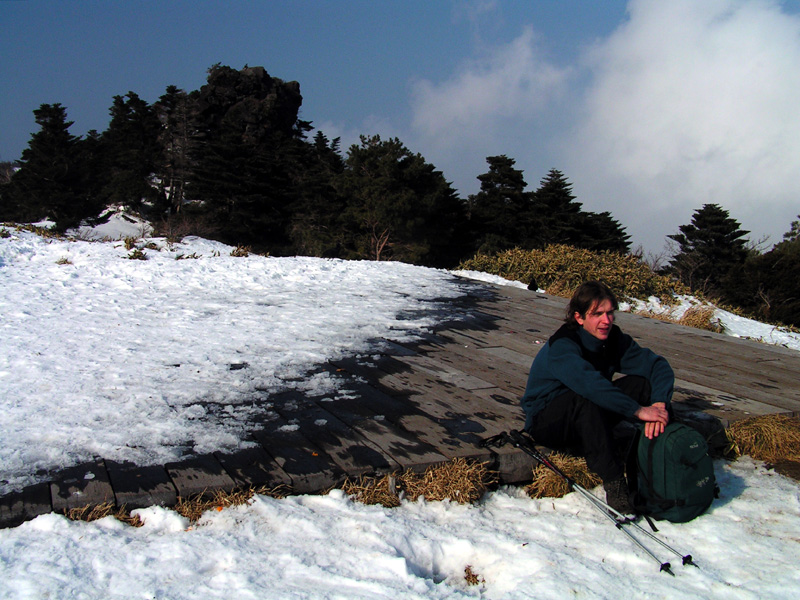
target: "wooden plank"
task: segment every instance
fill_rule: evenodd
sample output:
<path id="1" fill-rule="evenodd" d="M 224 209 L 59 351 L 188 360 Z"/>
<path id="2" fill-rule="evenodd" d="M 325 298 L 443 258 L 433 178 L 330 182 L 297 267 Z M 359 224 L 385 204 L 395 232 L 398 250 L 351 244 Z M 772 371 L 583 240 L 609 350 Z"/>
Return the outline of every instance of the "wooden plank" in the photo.
<path id="1" fill-rule="evenodd" d="M 493 453 L 493 462 L 490 469 L 498 474 L 498 483 L 505 485 L 514 485 L 532 482 L 532 472 L 537 463 L 528 455 L 515 447 L 507 445 L 503 447 L 491 449 Z"/>
<path id="2" fill-rule="evenodd" d="M 349 361 L 336 361 L 343 366 L 338 369 L 343 370 L 345 365 L 349 365 L 352 372 L 362 378 L 362 382 L 354 379 L 349 380 L 344 388 L 346 392 L 329 401 L 317 398 L 313 401 L 328 410 L 343 422 L 350 425 L 363 419 L 387 419 L 391 421 L 398 417 L 408 414 L 413 408 L 403 395 L 393 396 L 382 392 L 363 381 L 376 379 L 376 367 Z"/>
<path id="3" fill-rule="evenodd" d="M 239 488 L 247 489 L 268 488 L 285 488 L 288 492 L 292 486 L 292 480 L 267 453 L 261 446 L 238 450 L 232 453 L 216 452 L 215 456 L 225 470 Z"/>
<path id="4" fill-rule="evenodd" d="M 499 388 L 518 395 L 523 393 L 530 366 L 522 367 L 511 364 L 500 358 L 495 354 L 487 353 L 488 347 L 480 350 L 474 350 L 468 353 L 454 353 L 446 351 L 430 352 L 429 357 L 454 369 L 459 369 L 473 374 L 491 384 L 491 388 Z M 491 389 L 484 386 L 480 388 L 470 388 L 473 389 Z"/>
<path id="5" fill-rule="evenodd" d="M 735 396 L 704 386 L 683 380 L 676 380 L 674 399 L 675 410 L 680 412 L 703 413 L 718 418 L 726 427 L 731 423 L 749 417 L 770 414 L 778 414 L 788 412 L 778 407 L 749 399 L 745 397 Z"/>
<path id="6" fill-rule="evenodd" d="M 478 347 L 441 340 L 440 343 L 425 346 L 427 356 L 454 369 L 458 369 L 476 376 L 480 379 L 491 383 L 494 387 L 498 387 L 521 394 L 533 359 L 530 355 L 525 355 L 517 351 L 497 346 Z"/>
<path id="7" fill-rule="evenodd" d="M 115 498 L 103 460 L 97 460 L 64 470 L 57 480 L 51 482 L 50 487 L 52 507 L 55 512 L 64 512 L 73 509 L 100 505 L 106 503 L 115 504 Z"/>
<path id="8" fill-rule="evenodd" d="M 377 383 L 376 379 L 386 375 L 378 369 L 360 364 L 357 367 L 360 377 L 371 380 L 371 384 L 355 381 L 350 382 L 347 387 L 354 392 L 328 402 L 317 399 L 315 402 L 376 445 L 403 469 L 409 468 L 420 472 L 429 466 L 443 462 L 454 456 L 442 453 L 436 446 L 436 442 L 441 441 L 439 437 L 431 437 L 431 430 L 435 428 L 429 416 L 422 413 L 412 400 L 408 389 L 395 389 L 396 395 L 387 395 L 388 388 Z M 475 455 L 475 450 L 471 448 L 460 455 Z M 420 427 L 426 430 L 428 436 L 420 436 Z"/>
<path id="9" fill-rule="evenodd" d="M 381 376 L 379 385 L 391 393 L 403 394 L 418 411 L 397 419 L 398 424 L 433 446 L 441 453 L 449 458 L 467 458 L 483 462 L 495 463 L 494 469 L 500 471 L 505 481 L 512 481 L 521 476 L 530 477 L 530 461 L 519 461 L 514 452 L 493 453 L 480 446 L 484 438 L 522 426 L 521 411 L 518 403 L 502 395 L 502 402 L 498 402 L 498 388 L 480 388 L 471 392 L 452 385 L 440 385 L 434 376 L 427 372 L 405 370 L 392 375 Z"/>
<path id="10" fill-rule="evenodd" d="M 709 376 L 700 372 L 695 373 L 683 371 L 675 371 L 678 379 L 719 391 L 733 397 L 744 397 L 748 399 L 788 411 L 795 410 L 800 406 L 800 401 L 791 398 L 783 397 L 758 389 L 755 382 L 733 383 L 715 376 Z"/>
<path id="11" fill-rule="evenodd" d="M 376 419 L 366 419 L 353 424 L 353 428 L 379 446 L 385 454 L 392 457 L 402 470 L 409 469 L 415 472 L 421 472 L 431 466 L 447 462 L 448 457 L 438 451 L 431 445 L 422 440 L 417 432 L 408 432 L 398 428 L 390 427 L 386 422 Z"/>
<path id="12" fill-rule="evenodd" d="M 688 357 L 691 364 L 700 360 L 707 364 L 732 363 L 737 364 L 739 370 L 744 370 L 755 375 L 767 376 L 774 374 L 792 379 L 800 365 L 800 354 L 780 347 L 737 338 L 732 336 L 705 331 L 635 315 L 620 313 L 618 319 L 624 330 L 635 337 L 639 336 L 648 339 L 651 348 L 659 352 L 670 352 Z"/>
<path id="13" fill-rule="evenodd" d="M 517 401 L 512 407 L 495 401 L 498 393 L 503 391 L 496 388 L 476 390 L 471 392 L 455 389 L 432 388 L 428 391 L 423 391 L 426 386 L 424 376 L 415 373 L 416 377 L 409 377 L 405 380 L 407 388 L 415 392 L 408 397 L 420 412 L 442 424 L 451 431 L 452 435 L 463 435 L 472 434 L 480 439 L 508 430 L 508 424 L 515 421 L 522 412 Z"/>
<path id="14" fill-rule="evenodd" d="M 734 366 L 737 372 L 754 379 L 773 378 L 777 381 L 792 381 L 800 365 L 800 356 L 794 363 L 786 357 L 771 356 L 768 351 L 757 352 L 760 349 L 731 345 L 725 340 L 709 340 L 691 333 L 682 333 L 678 336 L 653 336 L 645 338 L 627 330 L 637 340 L 645 339 L 641 344 L 666 357 L 672 362 L 689 367 L 695 366 L 717 372 Z"/>
<path id="15" fill-rule="evenodd" d="M 516 330 L 506 328 L 502 330 L 482 330 L 451 332 L 443 332 L 439 335 L 455 343 L 460 344 L 466 349 L 473 347 L 478 349 L 489 347 L 503 347 L 524 354 L 531 352 L 538 352 L 540 345 L 548 339 L 554 331 L 528 331 L 520 333 Z"/>
<path id="16" fill-rule="evenodd" d="M 300 393 L 293 392 L 280 395 L 283 401 L 275 400 L 274 409 L 286 420 L 298 424 L 301 431 L 329 456 L 347 476 L 355 476 L 395 471 L 399 465 L 390 457 L 382 453 L 379 447 L 373 445 L 364 437 L 349 427 L 330 412 Z"/>
<path id="17" fill-rule="evenodd" d="M 452 384 L 461 389 L 470 390 L 497 387 L 492 383 L 471 375 L 459 369 L 454 368 L 442 362 L 437 361 L 427 356 L 407 356 L 405 357 L 396 357 L 395 362 L 405 366 L 408 371 L 418 371 L 430 374 L 441 382 Z M 381 364 L 381 369 L 385 370 L 389 363 L 386 361 Z"/>
<path id="18" fill-rule="evenodd" d="M 0 528 L 15 527 L 26 521 L 31 520 L 38 516 L 52 512 L 51 492 L 49 483 L 44 482 L 24 487 L 21 491 L 11 493 L 0 498 Z"/>
<path id="19" fill-rule="evenodd" d="M 162 506 L 174 506 L 177 501 L 177 491 L 165 468 L 161 465 L 140 467 L 130 463 L 120 463 L 112 461 L 106 461 L 106 466 L 118 507 L 125 507 L 129 510 L 157 505 Z"/>
<path id="20" fill-rule="evenodd" d="M 196 497 L 208 499 L 212 497 L 214 491 L 220 490 L 228 492 L 233 491 L 236 487 L 235 482 L 224 470 L 221 464 L 213 455 L 195 455 L 185 460 L 166 464 L 165 468 L 173 483 L 179 496 L 185 499 Z"/>
<path id="21" fill-rule="evenodd" d="M 256 432 L 253 435 L 265 450 L 291 479 L 293 493 L 316 493 L 335 486 L 342 481 L 344 474 L 322 450 L 310 441 L 298 429 L 293 429 L 291 425 L 280 421 L 273 424 L 267 429 Z"/>
<path id="22" fill-rule="evenodd" d="M 407 417 L 418 413 L 417 408 L 409 402 L 407 392 L 398 397 L 392 397 L 366 383 L 354 383 L 349 386 L 354 388 L 354 394 L 348 394 L 329 402 L 316 399 L 315 402 L 380 449 L 384 455 L 393 459 L 401 469 L 423 470 L 429 466 L 447 461 L 448 457 L 440 453 L 430 444 L 416 437 L 417 432 L 411 432 L 402 425 Z"/>
<path id="23" fill-rule="evenodd" d="M 359 371 L 359 376 L 371 380 L 375 386 L 394 398 L 402 399 L 402 410 L 392 411 L 393 416 L 401 416 L 411 409 L 438 418 L 444 417 L 430 403 L 435 402 L 452 414 L 461 411 L 468 417 L 473 418 L 477 416 L 484 420 L 516 419 L 521 412 L 518 398 L 528 373 L 517 373 L 517 378 L 522 382 L 515 391 L 501 390 L 495 386 L 465 390 L 451 383 L 443 382 L 434 375 L 440 371 L 435 365 L 444 355 L 437 353 L 429 364 L 432 368 L 416 371 L 397 361 L 377 361 L 378 370 L 363 368 Z M 364 390 L 359 390 L 358 394 L 365 394 Z"/>
<path id="24" fill-rule="evenodd" d="M 487 354 L 500 359 L 523 370 L 526 378 L 535 357 L 542 345 L 537 345 L 534 352 L 523 353 L 503 347 L 488 347 L 481 350 L 478 354 Z"/>

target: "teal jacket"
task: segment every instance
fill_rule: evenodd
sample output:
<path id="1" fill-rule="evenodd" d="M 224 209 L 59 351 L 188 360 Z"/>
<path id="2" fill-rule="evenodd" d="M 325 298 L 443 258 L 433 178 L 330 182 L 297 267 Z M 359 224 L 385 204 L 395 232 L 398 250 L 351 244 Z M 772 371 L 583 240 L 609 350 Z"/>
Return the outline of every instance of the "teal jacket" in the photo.
<path id="1" fill-rule="evenodd" d="M 647 378 L 651 387 L 651 403 L 664 402 L 668 407 L 672 397 L 674 382 L 674 373 L 666 359 L 639 345 L 628 335 L 623 333 L 618 326 L 614 325 L 608 339 L 604 341 L 596 338 L 582 328 L 563 325 L 549 340 L 536 356 L 531 367 L 526 388 L 521 403 L 526 415 L 526 429 L 531 426 L 533 418 L 546 406 L 558 396 L 569 390 L 606 409 L 626 417 L 632 417 L 641 405 L 610 383 L 614 374 L 638 375 Z"/>

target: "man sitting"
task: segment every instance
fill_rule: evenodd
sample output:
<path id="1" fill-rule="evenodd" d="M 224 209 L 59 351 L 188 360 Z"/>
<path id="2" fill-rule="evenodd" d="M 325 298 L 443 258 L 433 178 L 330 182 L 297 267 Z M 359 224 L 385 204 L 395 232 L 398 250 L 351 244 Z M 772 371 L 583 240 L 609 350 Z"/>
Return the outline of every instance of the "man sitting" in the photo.
<path id="1" fill-rule="evenodd" d="M 602 478 L 608 505 L 622 513 L 633 512 L 627 496 L 623 461 L 616 455 L 612 430 L 624 419 L 644 422 L 644 434 L 651 439 L 663 432 L 672 415 L 670 405 L 674 383 L 674 373 L 666 359 L 640 346 L 614 323 L 614 312 L 619 307 L 616 298 L 607 286 L 597 281 L 590 281 L 581 285 L 574 293 L 567 308 L 565 324 L 559 328 L 537 355 L 532 365 L 522 403 L 526 416 L 525 430 L 540 444 L 553 448 L 578 447 L 585 456 L 588 468 Z M 611 380 L 615 373 L 622 373 L 626 376 Z"/>

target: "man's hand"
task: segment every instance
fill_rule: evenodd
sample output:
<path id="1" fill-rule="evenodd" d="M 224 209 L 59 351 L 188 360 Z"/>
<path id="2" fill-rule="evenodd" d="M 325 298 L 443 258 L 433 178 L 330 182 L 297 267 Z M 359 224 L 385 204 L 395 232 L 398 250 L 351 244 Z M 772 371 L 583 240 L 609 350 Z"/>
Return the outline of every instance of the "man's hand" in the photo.
<path id="1" fill-rule="evenodd" d="M 652 439 L 663 433 L 665 427 L 669 421 L 669 415 L 666 409 L 666 403 L 655 403 L 650 406 L 641 407 L 634 414 L 638 419 L 645 422 L 644 433 L 648 439 Z"/>

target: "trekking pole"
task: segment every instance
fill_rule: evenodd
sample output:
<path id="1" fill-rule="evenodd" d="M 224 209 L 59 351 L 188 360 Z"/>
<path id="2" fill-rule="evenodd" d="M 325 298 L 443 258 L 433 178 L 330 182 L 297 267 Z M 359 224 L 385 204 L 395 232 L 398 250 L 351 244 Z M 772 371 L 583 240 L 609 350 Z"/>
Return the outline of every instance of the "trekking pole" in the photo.
<path id="1" fill-rule="evenodd" d="M 660 565 L 660 571 L 664 571 L 674 576 L 669 562 L 663 562 L 632 533 L 626 526 L 631 526 L 638 532 L 648 537 L 670 552 L 682 558 L 682 565 L 690 564 L 697 566 L 692 561 L 691 555 L 684 555 L 651 533 L 617 511 L 580 485 L 562 471 L 537 449 L 531 440 L 518 431 L 513 431 L 488 438 L 483 442 L 483 446 L 501 446 L 508 442 L 524 451 L 538 462 L 565 480 L 569 487 L 590 501 L 592 505 L 601 512 L 614 523 L 616 528 L 620 530 L 635 544 Z"/>
<path id="2" fill-rule="evenodd" d="M 639 533 L 649 538 L 669 552 L 681 558 L 683 566 L 689 564 L 697 567 L 690 554 L 683 554 L 637 523 L 619 512 L 615 509 L 581 486 L 562 471 L 535 447 L 532 440 L 525 436 L 522 432 L 513 431 L 506 434 L 509 440 L 514 446 L 518 447 L 565 480 L 571 488 L 578 492 L 593 503 L 596 507 L 607 515 L 612 513 L 612 519 L 619 529 L 623 525 L 628 525 L 633 528 Z"/>

